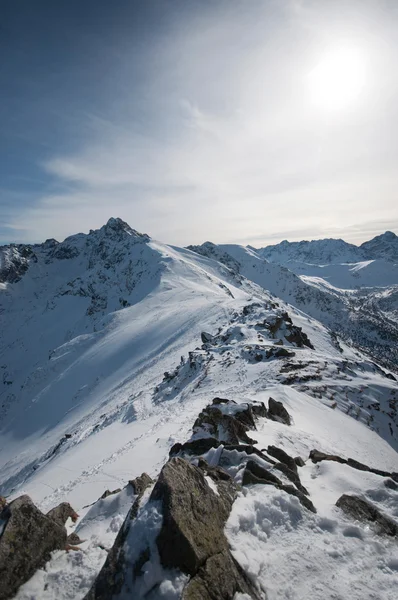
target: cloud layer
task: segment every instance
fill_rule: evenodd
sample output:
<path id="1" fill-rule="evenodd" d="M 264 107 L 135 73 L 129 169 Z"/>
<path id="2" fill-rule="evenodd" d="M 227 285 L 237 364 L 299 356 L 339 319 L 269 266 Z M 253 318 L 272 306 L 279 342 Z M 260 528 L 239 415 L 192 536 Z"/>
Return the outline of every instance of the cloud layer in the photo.
<path id="1" fill-rule="evenodd" d="M 193 1 L 191 10 L 170 15 L 159 36 L 149 37 L 143 47 L 124 39 L 112 46 L 112 68 L 102 83 L 115 86 L 117 98 L 107 92 L 105 104 L 78 113 L 81 134 L 73 150 L 54 149 L 38 164 L 48 184 L 36 190 L 20 211 L 17 202 L 8 207 L 3 223 L 3 238 L 34 241 L 51 236 L 59 238 L 100 226 L 112 215 L 122 217 L 134 227 L 166 242 L 184 245 L 208 240 L 260 244 L 286 238 L 295 239 L 340 236 L 357 243 L 385 229 L 398 229 L 398 204 L 395 197 L 398 146 L 391 132 L 397 124 L 397 76 L 393 66 L 397 56 L 392 3 L 340 2 L 338 12 L 330 2 L 253 1 L 249 3 L 238 0 L 231 2 L 203 3 L 201 9 Z M 348 41 L 364 53 L 368 73 L 362 95 L 354 105 L 334 113 L 312 106 L 307 78 L 321 54 L 341 40 Z M 67 106 L 62 108 L 60 118 L 69 118 Z"/>

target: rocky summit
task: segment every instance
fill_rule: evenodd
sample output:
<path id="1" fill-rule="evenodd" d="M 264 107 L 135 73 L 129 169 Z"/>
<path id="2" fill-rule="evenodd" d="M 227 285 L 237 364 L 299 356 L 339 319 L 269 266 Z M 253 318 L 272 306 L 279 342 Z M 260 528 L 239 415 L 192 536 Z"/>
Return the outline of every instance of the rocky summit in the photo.
<path id="1" fill-rule="evenodd" d="M 0 248 L 0 598 L 24 600 L 128 600 L 276 600 L 395 599 L 397 586 L 398 414 L 398 283 L 394 233 L 388 232 L 358 247 L 336 240 L 280 244 L 262 249 L 210 243 L 180 248 L 163 244 L 113 217 L 101 229 L 30 245 L 11 244 Z"/>

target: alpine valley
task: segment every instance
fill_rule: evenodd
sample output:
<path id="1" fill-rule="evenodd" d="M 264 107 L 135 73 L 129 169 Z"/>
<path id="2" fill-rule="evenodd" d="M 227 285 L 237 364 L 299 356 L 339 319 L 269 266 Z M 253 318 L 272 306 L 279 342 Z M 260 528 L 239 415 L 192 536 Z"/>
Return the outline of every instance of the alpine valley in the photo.
<path id="1" fill-rule="evenodd" d="M 262 248 L 208 243 L 182 248 L 166 245 L 138 232 L 119 218 L 111 218 L 101 229 L 32 245 L 11 244 L 0 248 L 0 600 L 100 599 L 271 600 L 396 600 L 398 582 L 398 237 L 389 231 L 359 246 L 333 239 L 276 244 Z"/>

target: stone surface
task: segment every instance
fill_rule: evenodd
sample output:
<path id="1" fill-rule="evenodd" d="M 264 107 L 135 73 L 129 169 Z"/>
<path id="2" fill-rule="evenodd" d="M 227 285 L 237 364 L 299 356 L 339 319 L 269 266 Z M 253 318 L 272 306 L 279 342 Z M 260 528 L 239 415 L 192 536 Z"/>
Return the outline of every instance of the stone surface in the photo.
<path id="1" fill-rule="evenodd" d="M 358 521 L 368 521 L 374 524 L 374 527 L 377 533 L 390 536 L 398 537 L 398 524 L 389 517 L 381 513 L 378 508 L 366 500 L 357 496 L 344 494 L 337 500 L 336 505 L 344 511 L 348 515 Z"/>
<path id="2" fill-rule="evenodd" d="M 280 462 L 285 464 L 292 471 L 298 474 L 297 463 L 296 465 L 295 459 L 290 456 L 282 449 L 272 445 L 267 446 L 267 453 L 271 456 L 275 458 Z"/>
<path id="3" fill-rule="evenodd" d="M 177 568 L 191 575 L 195 575 L 199 568 L 208 558 L 224 549 L 226 542 L 223 530 L 237 492 L 231 480 L 230 487 L 230 493 L 217 496 L 209 487 L 200 469 L 180 458 L 172 458 L 163 468 L 151 496 L 151 500 L 161 500 L 163 512 L 163 525 L 157 540 L 158 550 L 162 565 L 167 568 Z"/>
<path id="4" fill-rule="evenodd" d="M 4 531 L 0 538 L 0 600 L 5 600 L 13 597 L 20 586 L 33 576 L 36 570 L 42 567 L 49 560 L 51 551 L 65 549 L 67 538 L 67 533 L 60 517 L 61 510 L 55 514 L 57 518 L 53 519 L 48 515 L 44 515 L 34 504 L 28 496 L 24 495 L 19 497 L 4 507 L 0 518 L 6 517 L 7 521 Z"/>
<path id="5" fill-rule="evenodd" d="M 169 455 L 171 457 L 176 455 L 180 453 L 199 456 L 205 453 L 209 450 L 214 447 L 218 447 L 221 443 L 220 441 L 212 437 L 207 438 L 199 438 L 195 440 L 189 441 L 183 444 L 179 443 L 174 444 L 170 450 Z"/>
<path id="6" fill-rule="evenodd" d="M 287 425 L 291 425 L 291 419 L 289 414 L 285 408 L 282 402 L 274 400 L 271 396 L 269 400 L 268 416 L 271 420 L 278 421 Z"/>
<path id="7" fill-rule="evenodd" d="M 281 480 L 277 478 L 274 474 L 270 472 L 253 461 L 248 461 L 243 475 L 242 484 L 244 485 L 259 484 L 273 485 L 277 488 L 297 497 L 301 504 L 310 511 L 315 513 L 317 512 L 315 507 L 309 498 L 300 490 L 292 486 L 283 484 Z"/>

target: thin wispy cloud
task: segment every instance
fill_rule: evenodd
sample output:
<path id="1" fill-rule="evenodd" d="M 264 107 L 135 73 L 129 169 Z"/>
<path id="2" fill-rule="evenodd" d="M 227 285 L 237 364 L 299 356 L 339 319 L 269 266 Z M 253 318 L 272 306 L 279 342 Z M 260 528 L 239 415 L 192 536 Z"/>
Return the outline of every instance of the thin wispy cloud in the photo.
<path id="1" fill-rule="evenodd" d="M 80 118 L 80 134 L 73 143 L 53 148 L 35 164 L 49 182 L 18 210 L 9 211 L 2 227 L 22 241 L 32 241 L 51 236 L 62 238 L 74 232 L 100 226 L 112 215 L 123 217 L 134 227 L 162 240 L 178 244 L 197 243 L 209 238 L 219 242 L 262 243 L 282 237 L 298 238 L 345 235 L 349 241 L 363 241 L 372 222 L 388 224 L 391 230 L 398 226 L 398 208 L 394 193 L 397 181 L 395 166 L 398 155 L 398 145 L 390 131 L 397 122 L 397 79 L 391 68 L 398 48 L 391 24 L 392 2 L 362 3 L 361 19 L 354 19 L 359 2 L 347 2 L 336 12 L 332 3 L 259 1 L 251 3 L 239 1 L 204 3 L 201 11 L 195 2 L 186 2 L 184 11 L 175 10 L 158 33 L 138 43 L 123 36 L 119 43 L 112 39 L 110 63 L 100 87 L 115 84 L 115 98 L 107 91 L 98 103 L 73 113 L 74 129 Z M 312 104 L 308 77 L 324 51 L 336 39 L 351 40 L 365 56 L 367 77 L 361 96 L 343 111 L 329 112 Z M 59 108 L 68 119 L 68 107 Z"/>

